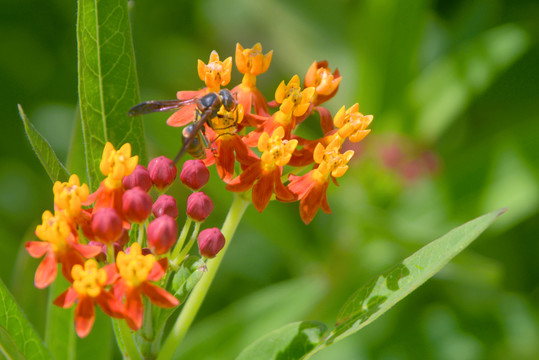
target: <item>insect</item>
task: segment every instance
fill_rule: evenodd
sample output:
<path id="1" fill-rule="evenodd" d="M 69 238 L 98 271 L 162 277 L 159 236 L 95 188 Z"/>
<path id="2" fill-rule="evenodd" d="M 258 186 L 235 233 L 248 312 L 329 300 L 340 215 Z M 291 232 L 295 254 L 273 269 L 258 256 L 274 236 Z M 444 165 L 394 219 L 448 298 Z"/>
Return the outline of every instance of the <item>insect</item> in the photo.
<path id="1" fill-rule="evenodd" d="M 221 89 L 218 93 L 212 92 L 198 98 L 183 100 L 147 101 L 134 106 L 128 111 L 127 115 L 131 117 L 156 112 L 160 112 L 179 109 L 187 105 L 196 104 L 195 117 L 195 121 L 187 126 L 182 131 L 183 145 L 174 160 L 175 164 L 185 152 L 196 158 L 201 159 L 205 158 L 205 148 L 207 144 L 204 133 L 204 125 L 206 123 L 211 128 L 219 132 L 225 131 L 232 132 L 236 129 L 228 130 L 236 127 L 237 118 L 232 117 L 220 114 L 219 110 L 223 107 L 226 113 L 232 112 L 237 108 L 237 103 L 234 97 L 228 89 Z M 216 118 L 225 118 L 233 121 L 225 121 L 226 125 L 217 126 Z"/>

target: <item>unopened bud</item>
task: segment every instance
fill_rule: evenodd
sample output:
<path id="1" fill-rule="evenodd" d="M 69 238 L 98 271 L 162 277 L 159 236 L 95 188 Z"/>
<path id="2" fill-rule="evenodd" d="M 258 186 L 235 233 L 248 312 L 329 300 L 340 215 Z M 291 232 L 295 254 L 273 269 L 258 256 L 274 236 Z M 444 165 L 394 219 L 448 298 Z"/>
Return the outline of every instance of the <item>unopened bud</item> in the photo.
<path id="1" fill-rule="evenodd" d="M 149 246 L 156 255 L 160 255 L 165 253 L 176 243 L 178 235 L 178 227 L 176 221 L 171 217 L 167 215 L 164 215 L 157 218 L 150 223 L 147 228 L 148 242 Z"/>
<path id="2" fill-rule="evenodd" d="M 218 228 L 210 228 L 204 230 L 199 233 L 198 239 L 199 251 L 201 255 L 207 258 L 212 258 L 216 256 L 221 250 L 225 244 L 225 240 L 224 236 Z"/>
<path id="3" fill-rule="evenodd" d="M 175 179 L 177 175 L 177 170 L 175 164 L 169 159 L 163 156 L 161 156 L 151 160 L 148 166 L 149 175 L 153 183 L 159 190 L 163 190 L 172 184 Z"/>
<path id="4" fill-rule="evenodd" d="M 187 200 L 187 215 L 192 219 L 196 221 L 201 222 L 205 220 L 211 213 L 214 206 L 212 201 L 205 193 L 201 192 L 195 192 L 190 195 Z"/>
<path id="5" fill-rule="evenodd" d="M 123 226 L 122 220 L 116 211 L 112 208 L 105 207 L 99 209 L 93 214 L 91 224 L 92 231 L 96 239 L 104 243 L 109 244 L 114 242 L 119 239 L 122 234 Z"/>
<path id="6" fill-rule="evenodd" d="M 200 189 L 207 184 L 210 174 L 208 168 L 204 164 L 203 160 L 187 160 L 184 164 L 180 175 L 180 179 L 184 185 L 191 189 L 196 191 Z"/>
<path id="7" fill-rule="evenodd" d="M 141 165 L 137 165 L 134 171 L 130 175 L 123 178 L 122 183 L 125 189 L 131 189 L 138 186 L 148 193 L 152 185 L 152 181 L 148 171 L 145 167 Z"/>
<path id="8" fill-rule="evenodd" d="M 165 215 L 167 215 L 175 219 L 178 217 L 178 209 L 177 204 L 175 198 L 169 195 L 164 194 L 160 195 L 153 205 L 152 208 L 152 212 L 156 218 Z"/>
<path id="9" fill-rule="evenodd" d="M 142 223 L 150 216 L 152 208 L 152 203 L 153 201 L 150 195 L 141 188 L 140 187 L 136 187 L 126 191 L 123 195 L 122 202 L 122 209 L 125 216 L 130 222 L 138 223 Z"/>

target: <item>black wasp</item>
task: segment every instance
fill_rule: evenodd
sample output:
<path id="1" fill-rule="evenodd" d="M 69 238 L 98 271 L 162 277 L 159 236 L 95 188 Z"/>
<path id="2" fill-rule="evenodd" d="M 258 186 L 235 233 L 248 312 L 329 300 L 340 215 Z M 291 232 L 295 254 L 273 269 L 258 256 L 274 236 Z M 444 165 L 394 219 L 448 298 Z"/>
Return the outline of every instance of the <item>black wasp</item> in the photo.
<path id="1" fill-rule="evenodd" d="M 212 120 L 219 116 L 218 111 L 223 107 L 225 111 L 230 112 L 234 111 L 237 106 L 236 100 L 228 89 L 221 89 L 218 93 L 212 92 L 198 98 L 183 100 L 147 101 L 134 106 L 129 110 L 127 115 L 131 117 L 155 112 L 159 112 L 179 109 L 187 105 L 196 104 L 195 117 L 195 121 L 185 127 L 182 131 L 183 145 L 174 160 L 175 164 L 180 158 L 186 152 L 195 158 L 202 159 L 205 157 L 205 148 L 207 142 L 203 133 L 205 122 L 209 127 L 214 128 Z M 217 130 L 223 130 L 222 128 Z"/>

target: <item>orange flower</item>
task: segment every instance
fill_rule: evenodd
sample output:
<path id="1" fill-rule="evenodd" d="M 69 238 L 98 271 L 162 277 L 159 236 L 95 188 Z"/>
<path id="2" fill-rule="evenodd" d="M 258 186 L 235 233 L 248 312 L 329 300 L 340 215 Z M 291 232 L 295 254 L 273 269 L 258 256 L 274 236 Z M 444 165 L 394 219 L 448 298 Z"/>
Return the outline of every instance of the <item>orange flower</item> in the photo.
<path id="1" fill-rule="evenodd" d="M 95 305 L 98 304 L 105 313 L 112 317 L 123 318 L 123 306 L 121 302 L 109 292 L 104 289 L 104 287 L 111 284 L 116 280 L 118 276 L 114 269 L 114 264 L 107 265 L 99 270 L 97 262 L 93 259 L 89 259 L 84 264 L 84 268 L 81 264 L 74 265 L 71 271 L 73 280 L 73 285 L 53 301 L 55 305 L 65 308 L 70 308 L 77 299 L 78 301 L 74 314 L 75 322 L 75 328 L 78 336 L 82 338 L 88 335 L 92 327 L 95 320 Z"/>
<path id="2" fill-rule="evenodd" d="M 198 60 L 198 74 L 201 80 L 204 81 L 209 90 L 215 92 L 219 91 L 220 86 L 225 86 L 229 83 L 231 78 L 231 74 L 232 58 L 228 57 L 224 62 L 219 61 L 219 57 L 218 53 L 214 50 L 211 54 L 207 66 L 202 60 Z"/>
<path id="3" fill-rule="evenodd" d="M 340 82 L 342 79 L 337 68 L 333 74 L 332 74 L 327 61 L 321 61 L 319 62 L 315 61 L 309 68 L 306 75 L 304 83 L 304 87 L 315 87 L 315 96 L 313 99 L 314 106 L 319 105 L 329 100 L 337 93 Z"/>
<path id="4" fill-rule="evenodd" d="M 116 265 L 121 278 L 118 281 L 114 289 L 117 296 L 126 298 L 124 311 L 126 320 L 128 324 L 133 330 L 137 330 L 141 327 L 143 319 L 143 311 L 142 294 L 145 294 L 151 302 L 160 307 L 169 308 L 179 305 L 178 299 L 165 290 L 151 283 L 150 281 L 158 281 L 164 276 L 167 262 L 167 257 L 158 262 L 153 254 L 142 255 L 141 249 L 139 243 L 134 243 L 130 248 L 128 253 L 120 251 L 117 256 Z"/>
<path id="5" fill-rule="evenodd" d="M 84 263 L 83 257 L 88 258 L 96 256 L 102 249 L 98 246 L 91 246 L 77 243 L 77 233 L 72 231 L 72 229 L 65 217 L 60 214 L 55 216 L 49 211 L 44 211 L 42 218 L 42 225 L 38 225 L 35 232 L 36 236 L 43 241 L 30 241 L 25 244 L 26 249 L 31 257 L 38 258 L 46 255 L 36 270 L 34 282 L 37 288 L 45 288 L 53 282 L 57 274 L 57 263 L 62 264 L 62 274 L 71 282 L 71 270 L 74 265 Z"/>
<path id="6" fill-rule="evenodd" d="M 373 120 L 373 115 L 368 115 L 366 116 L 359 112 L 359 104 L 357 103 L 347 110 L 346 111 L 344 106 L 338 111 L 333 120 L 334 125 L 339 129 L 338 134 L 342 139 L 349 138 L 353 142 L 360 142 L 370 131 L 370 129 L 366 129 Z"/>
<path id="7" fill-rule="evenodd" d="M 309 113 L 310 103 L 315 93 L 315 87 L 309 87 L 302 90 L 300 84 L 299 75 L 294 75 L 287 85 L 282 80 L 275 93 L 275 101 L 281 105 L 278 111 L 273 116 L 272 121 L 284 127 L 286 137 L 289 137 L 291 130 L 295 128 L 297 119 L 300 118 L 300 120 L 306 117 Z"/>
<path id="8" fill-rule="evenodd" d="M 297 145 L 297 140 L 283 140 L 284 134 L 284 127 L 279 127 L 273 133 L 271 137 L 265 132 L 260 136 L 258 143 L 258 148 L 262 153 L 261 158 L 253 162 L 237 177 L 226 186 L 227 190 L 235 192 L 244 192 L 253 186 L 252 197 L 253 204 L 258 211 L 262 212 L 269 202 L 274 191 L 277 199 L 281 201 L 293 201 L 296 197 L 282 183 L 280 177 L 282 173 L 282 167 L 288 163 L 292 153 Z"/>
<path id="9" fill-rule="evenodd" d="M 327 200 L 327 196 L 326 191 L 329 184 L 330 177 L 335 178 L 342 176 L 348 169 L 347 164 L 354 153 L 351 149 L 343 154 L 340 153 L 340 139 L 337 138 L 326 147 L 319 143 L 314 150 L 313 159 L 319 166 L 302 176 L 290 175 L 290 182 L 288 187 L 300 200 L 300 215 L 305 224 L 310 223 L 321 206 L 325 213 L 332 213 Z"/>
<path id="10" fill-rule="evenodd" d="M 256 76 L 268 70 L 271 61 L 273 50 L 265 55 L 262 54 L 262 47 L 260 43 L 255 44 L 251 49 L 245 49 L 238 43 L 236 47 L 236 52 L 235 57 L 236 65 L 239 71 L 244 74 L 241 84 L 237 85 L 232 91 L 236 96 L 238 103 L 243 105 L 246 112 L 246 119 L 251 126 L 257 126 L 261 124 L 260 120 L 255 116 L 251 116 L 251 110 L 254 105 L 254 114 L 260 116 L 269 116 L 265 98 L 256 87 Z"/>

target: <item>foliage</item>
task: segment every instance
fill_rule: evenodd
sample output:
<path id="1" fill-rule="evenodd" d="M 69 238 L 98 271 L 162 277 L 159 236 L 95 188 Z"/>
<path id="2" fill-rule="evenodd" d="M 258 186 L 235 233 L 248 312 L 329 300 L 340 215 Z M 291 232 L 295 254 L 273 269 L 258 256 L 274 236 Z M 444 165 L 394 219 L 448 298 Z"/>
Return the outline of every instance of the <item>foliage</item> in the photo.
<path id="1" fill-rule="evenodd" d="M 236 41 L 248 46 L 259 41 L 267 48 L 286 55 L 272 65 L 276 74 L 302 73 L 314 59 L 325 59 L 344 76 L 338 104 L 359 102 L 363 111 L 375 114 L 372 139 L 363 146 L 363 153 L 339 188 L 328 195 L 334 214 L 320 215 L 307 229 L 299 220 L 296 208 L 271 204 L 262 216 L 250 208 L 197 321 L 178 351 L 183 358 L 210 358 L 211 348 L 223 349 L 212 358 L 232 358 L 269 331 L 285 326 L 283 333 L 304 334 L 310 340 L 324 335 L 316 323 L 292 323 L 304 319 L 317 319 L 331 325 L 340 306 L 361 284 L 461 222 L 507 205 L 509 209 L 477 243 L 467 250 L 430 282 L 370 326 L 355 335 L 314 355 L 313 359 L 398 357 L 403 358 L 535 358 L 539 352 L 536 297 L 538 189 L 537 116 L 536 106 L 538 53 L 536 44 L 538 7 L 533 1 L 461 2 L 392 1 L 330 2 L 314 6 L 309 2 L 257 1 L 233 1 L 225 5 L 211 0 L 199 2 L 131 2 L 138 73 L 144 99 L 173 98 L 177 90 L 197 87 L 194 58 L 205 59 L 211 48 L 228 57 Z M 45 339 L 45 317 L 36 305 L 47 296 L 45 291 L 35 292 L 25 270 L 36 266 L 19 247 L 28 239 L 42 210 L 51 206 L 49 177 L 62 178 L 44 171 L 24 139 L 23 123 L 17 120 L 16 103 L 21 103 L 37 129 L 51 144 L 40 149 L 55 150 L 60 165 L 81 141 L 67 141 L 73 127 L 73 138 L 81 137 L 81 130 L 73 126 L 77 102 L 76 75 L 75 8 L 56 3 L 52 6 L 35 3 L 7 9 L 3 26 L 14 36 L 3 38 L 4 48 L 13 49 L 2 61 L 0 76 L 6 86 L 1 98 L 8 117 L 2 146 L 0 229 L 5 245 L 0 274 L 35 327 L 38 336 Z M 305 313 L 283 305 L 294 301 L 284 292 L 276 292 L 274 301 L 282 305 L 255 316 L 279 319 L 280 323 L 241 320 L 241 326 L 236 326 L 237 315 L 248 309 L 264 308 L 264 288 L 307 278 L 304 286 L 314 295 L 301 299 Z M 164 126 L 165 116 L 155 114 L 145 120 L 149 154 L 173 156 L 179 147 L 179 132 Z M 231 198 L 222 185 L 211 183 L 216 214 L 209 222 L 221 223 Z M 123 99 L 127 108 L 139 101 L 134 67 L 121 66 L 128 73 L 120 78 L 133 93 L 124 98 L 115 94 L 106 100 Z M 270 99 L 277 80 L 266 78 L 258 84 Z M 231 334 L 217 332 L 208 340 L 209 323 L 236 330 Z M 2 344 L 18 344 L 18 340 L 1 329 Z M 187 197 L 185 190 L 175 187 L 171 190 L 179 197 Z M 50 165 L 58 162 L 48 155 L 39 159 Z M 77 339 L 77 353 L 89 344 Z M 56 358 L 73 358 L 73 354 L 59 355 L 50 348 Z M 125 112 L 119 110 L 117 116 L 126 122 Z M 120 25 L 128 27 L 126 12 Z M 112 356 L 110 343 L 104 350 Z M 99 328 L 96 335 L 107 335 Z"/>

